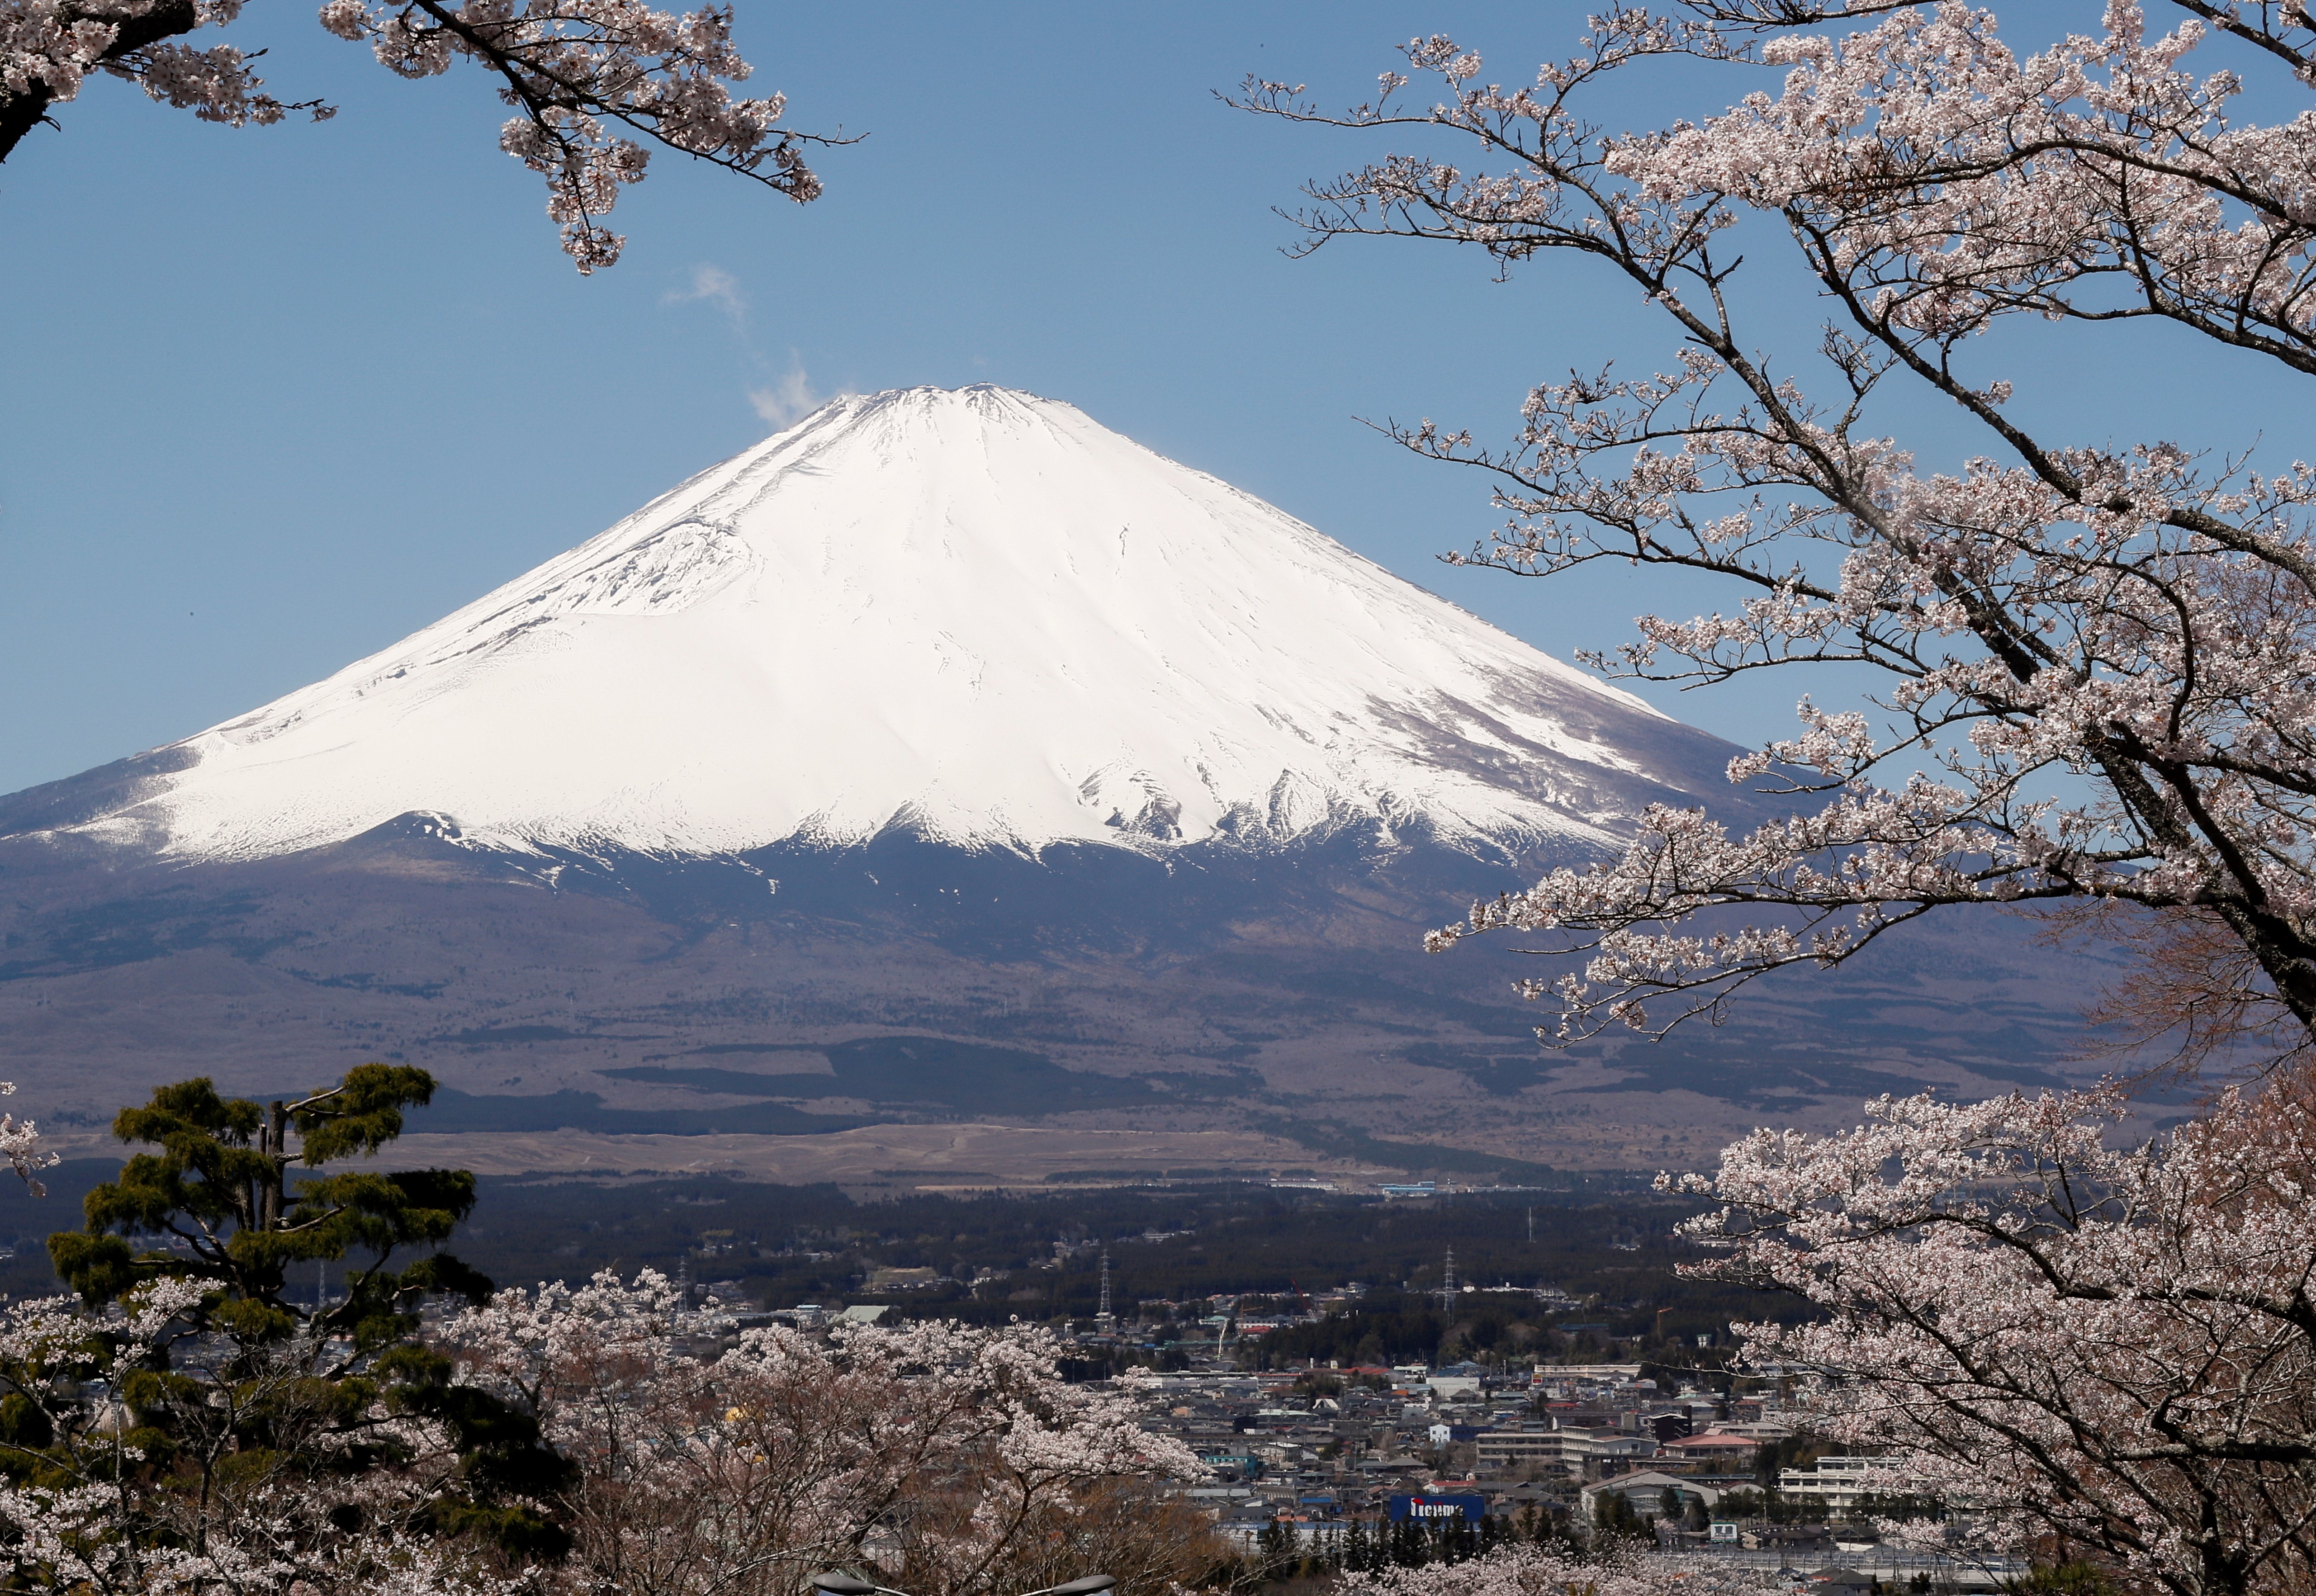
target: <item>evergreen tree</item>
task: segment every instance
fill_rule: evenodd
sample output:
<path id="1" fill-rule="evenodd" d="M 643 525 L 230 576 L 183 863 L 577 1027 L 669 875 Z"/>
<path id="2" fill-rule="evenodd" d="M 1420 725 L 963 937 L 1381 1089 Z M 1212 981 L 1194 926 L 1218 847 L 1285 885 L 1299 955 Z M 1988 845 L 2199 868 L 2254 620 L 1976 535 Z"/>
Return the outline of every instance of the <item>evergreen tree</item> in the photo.
<path id="1" fill-rule="evenodd" d="M 285 1340 L 311 1320 L 316 1332 L 362 1340 L 397 1334 L 407 1306 L 427 1291 L 456 1291 L 480 1301 L 490 1282 L 440 1252 L 396 1274 L 385 1267 L 397 1249 L 443 1243 L 475 1204 L 474 1178 L 465 1171 L 348 1172 L 289 1184 L 292 1166 L 316 1167 L 352 1154 L 373 1155 L 402 1132 L 404 1109 L 429 1101 L 435 1083 L 422 1069 L 372 1064 L 355 1067 L 340 1084 L 289 1104 L 221 1098 L 206 1077 L 160 1088 L 144 1109 L 123 1109 L 112 1128 L 121 1141 L 161 1149 L 129 1157 L 117 1180 L 99 1186 L 85 1199 L 86 1230 L 51 1235 L 48 1246 L 58 1271 L 92 1307 L 117 1302 L 139 1284 L 160 1278 L 200 1280 L 218 1289 L 204 1325 L 250 1349 Z M 290 1265 L 341 1262 L 358 1249 L 371 1254 L 367 1267 L 346 1273 L 344 1301 L 309 1312 L 286 1297 Z M 132 1238 L 156 1243 L 138 1252 Z"/>
<path id="2" fill-rule="evenodd" d="M 290 1181 L 290 1171 L 377 1153 L 402 1133 L 405 1109 L 425 1104 L 435 1085 L 417 1068 L 366 1063 L 334 1085 L 290 1102 L 223 1098 L 206 1077 L 157 1089 L 146 1107 L 123 1109 L 112 1128 L 122 1141 L 148 1146 L 85 1199 L 85 1229 L 51 1235 L 48 1247 L 58 1272 L 92 1309 L 111 1309 L 164 1280 L 200 1288 L 200 1299 L 178 1310 L 175 1346 L 198 1357 L 156 1350 L 118 1392 L 149 1476 L 197 1476 L 200 1490 L 290 1473 L 353 1475 L 402 1458 L 391 1420 L 400 1414 L 432 1420 L 449 1431 L 461 1464 L 428 1512 L 432 1527 L 444 1533 L 477 1532 L 519 1556 L 559 1556 L 568 1539 L 542 1510 L 571 1468 L 541 1441 L 536 1422 L 483 1391 L 453 1382 L 450 1361 L 416 1342 L 422 1299 L 444 1292 L 483 1302 L 492 1282 L 439 1248 L 475 1206 L 475 1179 L 468 1171 L 348 1169 Z M 343 1297 L 307 1305 L 289 1296 L 289 1271 L 298 1264 L 343 1267 Z M 0 1456 L 0 1471 L 20 1476 L 37 1467 L 26 1451 Z"/>
<path id="3" fill-rule="evenodd" d="M 1648 1534 L 1648 1527 L 1635 1510 L 1627 1495 L 1620 1491 L 1607 1491 L 1597 1496 L 1594 1517 L 1595 1528 L 1609 1537 L 1635 1538 Z"/>
<path id="4" fill-rule="evenodd" d="M 1442 1522 L 1439 1532 L 1439 1560 L 1448 1563 L 1462 1562 L 1476 1555 L 1479 1549 L 1479 1533 L 1477 1528 L 1461 1515 Z"/>
<path id="5" fill-rule="evenodd" d="M 1523 1507 L 1511 1520 L 1509 1528 L 1511 1538 L 1519 1542 L 1535 1544 L 1554 1538 L 1555 1527 L 1553 1516 L 1539 1503 L 1531 1502 Z"/>

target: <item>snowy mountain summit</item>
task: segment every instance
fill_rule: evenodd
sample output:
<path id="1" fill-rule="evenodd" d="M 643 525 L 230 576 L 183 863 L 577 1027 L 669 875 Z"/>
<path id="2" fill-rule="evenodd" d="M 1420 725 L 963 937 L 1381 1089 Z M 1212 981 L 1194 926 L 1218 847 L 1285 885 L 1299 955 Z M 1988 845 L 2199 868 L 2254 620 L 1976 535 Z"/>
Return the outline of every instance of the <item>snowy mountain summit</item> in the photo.
<path id="1" fill-rule="evenodd" d="M 1033 853 L 1053 842 L 1101 843 L 1156 853 L 1198 843 L 1265 850 L 1323 834 L 1486 851 L 1600 848 L 1649 800 L 1715 795 L 1729 749 L 1385 571 L 1274 508 L 1107 431 L 1069 405 L 990 387 L 848 397 L 674 489 L 609 530 L 410 638 L 316 684 L 139 760 L 106 800 L 40 826 L 191 860 L 263 858 L 336 843 L 411 815 L 472 848 L 717 856 L 781 843 L 850 845 L 896 830 L 937 843 Z"/>

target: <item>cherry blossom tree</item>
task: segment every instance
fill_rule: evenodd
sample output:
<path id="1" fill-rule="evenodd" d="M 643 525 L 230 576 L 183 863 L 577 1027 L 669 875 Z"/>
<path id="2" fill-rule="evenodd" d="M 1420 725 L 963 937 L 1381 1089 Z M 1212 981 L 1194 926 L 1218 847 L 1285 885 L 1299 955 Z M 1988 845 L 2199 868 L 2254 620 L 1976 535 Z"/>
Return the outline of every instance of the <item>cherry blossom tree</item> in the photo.
<path id="1" fill-rule="evenodd" d="M 944 1321 L 887 1326 L 840 1324 L 820 1336 L 782 1327 L 744 1329 L 720 1353 L 686 1350 L 730 1325 L 715 1313 L 687 1313 L 681 1292 L 648 1271 L 627 1285 L 605 1272 L 585 1286 L 506 1291 L 445 1324 L 442 1343 L 458 1351 L 464 1380 L 535 1416 L 548 1440 L 580 1470 L 570 1497 L 575 1547 L 562 1579 L 656 1596 L 795 1592 L 821 1567 L 868 1564 L 917 1596 L 975 1596 L 1047 1586 L 1098 1565 L 1134 1592 L 1180 1586 L 1211 1554 L 1205 1520 L 1153 1493 L 1152 1483 L 1198 1475 L 1197 1460 L 1177 1441 L 1141 1431 L 1130 1391 L 1065 1385 L 1056 1370 L 1061 1343 L 1044 1329 L 976 1330 Z"/>
<path id="2" fill-rule="evenodd" d="M 2299 103 L 2316 76 L 2316 32 L 2305 10 L 2245 0 L 2173 0 L 2179 25 L 2159 33 L 2131 0 L 2109 0 L 2101 29 L 2021 55 L 1985 9 L 1869 0 L 1695 0 L 1669 17 L 1622 6 L 1595 18 L 1578 54 L 1509 87 L 1487 79 L 1480 55 L 1437 36 L 1407 46 L 1408 69 L 1438 85 L 1430 104 L 1405 103 L 1410 76 L 1387 72 L 1370 103 L 1327 113 L 1295 85 L 1251 80 L 1242 103 L 1262 113 L 1420 142 L 1310 192 L 1308 245 L 1372 233 L 1475 245 L 1508 269 L 1569 251 L 1626 285 L 1662 317 L 1671 356 L 1654 375 L 1581 374 L 1536 387 L 1504 447 L 1428 421 L 1390 429 L 1412 450 L 1490 474 L 1507 522 L 1463 561 L 1546 579 L 1609 559 L 1699 574 L 1728 588 L 1726 608 L 1692 620 L 1644 616 L 1633 643 L 1592 663 L 1646 680 L 1708 684 L 1772 668 L 1841 667 L 1884 684 L 1862 706 L 1801 704 L 1799 732 L 1734 762 L 1730 774 L 1804 799 L 1792 819 L 1733 832 L 1697 810 L 1652 808 L 1622 857 L 1506 894 L 1431 941 L 1511 931 L 1583 964 L 1526 990 L 1558 1001 L 1560 1039 L 1620 1023 L 1656 1035 L 1779 967 L 1839 964 L 1900 923 L 1956 905 L 2077 903 L 2233 943 L 2193 1024 L 2303 1046 L 2316 1024 L 2316 557 L 2307 533 L 2316 468 L 2203 456 L 2156 432 L 2113 444 L 2030 427 L 1999 363 L 2011 343 L 1972 341 L 2027 316 L 2107 337 L 2105 323 L 2157 319 L 2254 360 L 2316 373 L 2316 112 L 2267 124 L 2240 114 L 2248 86 Z M 1722 113 L 1651 130 L 1609 121 L 1636 76 L 1674 59 L 1737 75 Z M 1877 420 L 1922 395 L 1949 408 L 1982 451 L 1951 471 L 1927 470 Z M 1749 308 L 1800 282 L 1833 308 L 1818 347 L 1774 357 L 1750 329 Z M 1754 283 L 1779 247 L 1793 275 Z"/>
<path id="3" fill-rule="evenodd" d="M 288 1344 L 272 1336 L 259 1351 L 205 1333 L 221 1317 L 213 1270 L 172 1259 L 173 1267 L 124 1271 L 108 1284 L 109 1311 L 96 1317 L 61 1297 L 0 1306 L 0 1562 L 11 1590 L 87 1592 L 302 1592 L 307 1596 L 512 1596 L 520 1585 L 490 1574 L 473 1546 L 450 1545 L 433 1533 L 443 1497 L 478 1459 L 471 1437 L 424 1413 L 423 1383 L 404 1376 L 389 1413 L 379 1380 L 316 1378 L 315 1365 L 333 1361 L 316 1330 Z M 314 1150 L 379 1144 L 394 1111 L 396 1080 L 373 1078 L 298 1105 Z M 36 1195 L 46 1195 L 33 1172 L 58 1163 L 32 1124 L 0 1114 L 0 1153 Z M 267 1163 L 260 1184 L 280 1196 L 283 1161 Z M 381 1358 L 375 1333 L 369 1350 L 380 1372 L 404 1348 Z M 273 1147 L 293 1116 L 275 1113 Z"/>
<path id="4" fill-rule="evenodd" d="M 655 145 L 722 166 L 801 203 L 818 197 L 822 183 L 802 157 L 806 148 L 845 141 L 783 127 L 784 95 L 735 99 L 730 88 L 753 74 L 731 41 L 732 8 L 709 5 L 680 15 L 625 0 L 326 0 L 318 12 L 322 27 L 341 39 L 369 43 L 381 65 L 405 79 L 441 75 L 463 59 L 486 73 L 512 114 L 501 129 L 500 147 L 547 179 L 549 217 L 560 225 L 563 246 L 583 274 L 614 263 L 625 240 L 603 226 L 622 185 L 642 181 Z M 272 125 L 299 111 L 323 120 L 335 111 L 319 102 L 286 103 L 265 92 L 251 64 L 259 54 L 229 43 L 198 48 L 177 40 L 236 21 L 243 0 L 0 0 L 0 161 L 58 105 L 75 100 L 92 72 L 132 81 L 152 98 L 213 123 Z"/>
<path id="5" fill-rule="evenodd" d="M 2283 1596 L 2316 1587 L 2316 1122 L 2306 1083 L 2287 1082 L 2252 1098 L 2230 1089 L 2212 1115 L 2134 1148 L 2109 1145 L 2127 1102 L 2116 1088 L 1955 1106 L 1926 1096 L 1873 1101 L 1861 1128 L 1828 1137 L 1763 1130 L 1725 1150 L 1717 1178 L 1661 1179 L 1660 1187 L 1715 1195 L 1722 1204 L 1683 1227 L 1725 1255 L 1687 1269 L 1693 1276 L 1795 1295 L 1822 1311 L 1811 1323 L 1740 1325 L 1750 1356 L 1804 1366 L 1826 1378 L 1812 1422 L 1853 1449 L 1884 1458 L 1871 1483 L 1884 1492 L 1944 1497 L 1978 1539 L 2094 1554 L 2142 1589 L 2186 1596 Z"/>
<path id="6" fill-rule="evenodd" d="M 215 1285 L 196 1276 L 156 1275 L 96 1314 L 61 1297 L 0 1309 L 0 1567 L 13 1590 L 111 1593 L 227 1591 L 258 1596 L 490 1596 L 618 1588 L 645 1596 L 791 1595 L 827 1565 L 872 1566 L 921 1596 L 998 1596 L 1102 1568 L 1132 1596 L 1161 1596 L 1206 1575 L 1225 1555 L 1204 1516 L 1156 1487 L 1201 1472 L 1179 1441 L 1142 1433 L 1131 1388 L 1068 1386 L 1058 1375 L 1059 1341 L 1043 1329 L 973 1330 L 951 1324 L 740 1331 L 715 1303 L 695 1311 L 663 1276 L 501 1292 L 409 1342 L 354 1351 L 335 1380 L 313 1374 L 331 1355 L 311 1331 L 256 1358 L 214 1333 Z M 512 1490 L 550 1494 L 557 1535 L 521 1539 L 484 1509 Z M 551 1477 L 519 1466 L 537 1441 L 570 1467 Z"/>
<path id="7" fill-rule="evenodd" d="M 442 1538 L 431 1513 L 465 1464 L 450 1426 L 379 1410 L 359 1440 L 345 1431 L 345 1388 L 324 1386 L 288 1356 L 220 1379 L 194 1331 L 205 1293 L 199 1282 L 162 1277 L 133 1289 L 110 1315 L 94 1316 L 62 1297 L 12 1305 L 0 1313 L 0 1564 L 10 1590 L 114 1593 L 227 1592 L 280 1596 L 512 1596 L 521 1585 L 494 1574 L 484 1545 Z M 253 1412 L 265 1413 L 272 1447 L 236 1446 Z M 309 1447 L 285 1438 L 287 1414 L 300 1409 Z"/>
<path id="8" fill-rule="evenodd" d="M 0 1113 L 0 1155 L 24 1182 L 31 1196 L 46 1196 L 46 1189 L 34 1172 L 58 1164 L 60 1155 L 44 1147 L 34 1121 L 18 1121 L 12 1113 Z M 0 1082 L 0 1096 L 13 1095 L 16 1089 L 13 1083 Z"/>
<path id="9" fill-rule="evenodd" d="M 1415 1568 L 1388 1567 L 1347 1576 L 1337 1588 L 1345 1596 L 1764 1596 L 1786 1589 L 1768 1571 L 1740 1568 L 1706 1557 L 1644 1556 L 1619 1541 L 1582 1556 L 1570 1547 L 1519 1542 L 1470 1559 Z"/>

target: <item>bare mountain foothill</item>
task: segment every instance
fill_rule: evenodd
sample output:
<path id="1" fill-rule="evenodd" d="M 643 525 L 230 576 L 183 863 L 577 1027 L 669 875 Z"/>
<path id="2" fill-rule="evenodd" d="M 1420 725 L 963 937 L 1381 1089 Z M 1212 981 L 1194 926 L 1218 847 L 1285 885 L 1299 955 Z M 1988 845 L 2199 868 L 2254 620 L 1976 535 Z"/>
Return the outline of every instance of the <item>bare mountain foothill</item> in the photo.
<path id="1" fill-rule="evenodd" d="M 186 741 L 0 800 L 0 1015 L 23 1110 L 94 1155 L 114 1109 L 163 1082 L 206 1074 L 236 1092 L 301 1089 L 368 1058 L 423 1064 L 444 1087 L 409 1128 L 431 1157 L 485 1171 L 720 1171 L 784 1182 L 942 1184 L 944 1170 L 1000 1183 L 1101 1167 L 1541 1183 L 1562 1172 L 1690 1163 L 1759 1121 L 1848 1122 L 1862 1097 L 1938 1083 L 1968 1096 L 2096 1072 L 2066 1057 L 2103 956 L 2035 945 L 2031 921 L 2003 914 L 1927 922 L 1830 976 L 1764 981 L 1719 1028 L 1547 1052 L 1510 983 L 1537 968 L 1507 943 L 1425 956 L 1421 934 L 1538 869 L 1603 856 L 1651 802 L 1706 804 L 1741 825 L 1777 810 L 1723 778 L 1733 746 L 1528 646 L 1228 486 L 1154 456 L 1063 404 L 986 388 L 847 397 L 668 494 L 613 528 L 379 655 Z"/>

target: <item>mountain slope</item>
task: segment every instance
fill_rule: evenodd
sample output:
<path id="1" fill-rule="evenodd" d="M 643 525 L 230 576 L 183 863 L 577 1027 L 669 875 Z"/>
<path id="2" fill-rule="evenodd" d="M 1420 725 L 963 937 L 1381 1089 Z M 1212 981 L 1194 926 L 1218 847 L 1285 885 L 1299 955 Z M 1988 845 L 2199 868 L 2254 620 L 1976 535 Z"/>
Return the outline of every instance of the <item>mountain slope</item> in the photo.
<path id="1" fill-rule="evenodd" d="M 0 807 L 0 835 L 44 829 L 188 860 L 254 860 L 334 843 L 412 814 L 477 848 L 722 855 L 782 843 L 849 845 L 893 829 L 954 845 L 1030 851 L 1064 840 L 1162 851 L 1189 843 L 1266 848 L 1349 831 L 1385 850 L 1421 839 L 1491 854 L 1608 846 L 1643 802 L 1716 791 L 1729 749 L 1395 577 L 1269 506 L 1105 431 L 1070 406 L 988 387 L 848 397 L 683 485 L 605 532 L 417 634 L 314 685 L 72 789 L 35 789 Z"/>
<path id="2" fill-rule="evenodd" d="M 1511 983 L 1537 967 L 1496 941 L 1428 958 L 1420 934 L 1542 864 L 1599 857 L 1648 802 L 1706 803 L 1742 820 L 1768 803 L 1723 779 L 1733 748 L 1519 642 L 1257 501 L 1109 433 L 1068 406 L 987 388 L 842 399 L 391 649 L 185 741 L 0 800 L 0 1030 L 22 1110 L 88 1134 L 156 1083 L 202 1074 L 245 1092 L 307 1085 L 374 1057 L 423 1063 L 447 1088 L 419 1124 L 461 1135 L 425 1155 L 494 1168 L 688 1168 L 705 1156 L 787 1179 L 927 1166 L 1065 1172 L 1102 1163 L 1129 1132 L 1148 1157 L 1211 1168 L 1656 1164 L 1672 1140 L 1741 1132 L 1762 1111 L 1818 1124 L 1852 1117 L 1858 1095 L 1936 1080 L 1965 1091 L 2049 1082 L 2099 959 L 2027 951 L 2017 921 L 1913 931 L 1835 978 L 1785 977 L 1747 995 L 1732 1023 L 1650 1050 L 1612 1037 L 1573 1056 L 1542 1053 Z"/>

